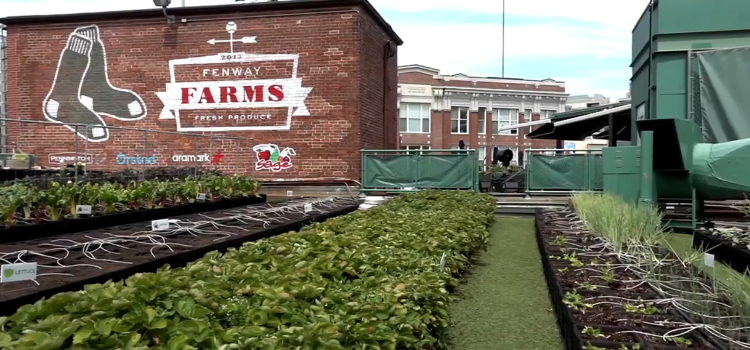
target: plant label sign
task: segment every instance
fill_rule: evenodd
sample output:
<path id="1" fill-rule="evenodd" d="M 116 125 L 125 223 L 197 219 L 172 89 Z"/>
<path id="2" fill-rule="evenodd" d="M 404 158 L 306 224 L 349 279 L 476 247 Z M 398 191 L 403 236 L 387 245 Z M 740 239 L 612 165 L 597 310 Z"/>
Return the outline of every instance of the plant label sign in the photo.
<path id="1" fill-rule="evenodd" d="M 306 214 L 312 211 L 313 210 L 313 206 L 312 203 L 305 203 L 303 207 L 304 213 Z"/>
<path id="2" fill-rule="evenodd" d="M 714 267 L 715 262 L 713 254 L 705 253 L 704 256 L 704 265 L 708 267 Z"/>
<path id="3" fill-rule="evenodd" d="M 0 283 L 14 282 L 21 281 L 32 280 L 36 279 L 37 275 L 37 263 L 19 263 L 17 264 L 9 264 L 1 266 L 2 273 L 0 276 Z"/>
<path id="4" fill-rule="evenodd" d="M 206 200 L 206 193 L 199 193 L 197 196 L 197 200 L 202 202 Z"/>
<path id="5" fill-rule="evenodd" d="M 164 231 L 169 229 L 169 220 L 167 219 L 163 219 L 159 220 L 153 220 L 152 223 L 152 231 Z"/>
<path id="6" fill-rule="evenodd" d="M 76 213 L 80 215 L 91 215 L 92 213 L 92 206 L 88 205 L 77 205 L 76 208 Z"/>

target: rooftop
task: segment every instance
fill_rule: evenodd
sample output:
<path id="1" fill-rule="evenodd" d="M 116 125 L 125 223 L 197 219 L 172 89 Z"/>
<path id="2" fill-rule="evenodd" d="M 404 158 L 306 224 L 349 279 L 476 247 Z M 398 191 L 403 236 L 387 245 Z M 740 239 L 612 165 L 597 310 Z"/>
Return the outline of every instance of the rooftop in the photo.
<path id="1" fill-rule="evenodd" d="M 453 80 L 473 80 L 496 81 L 501 82 L 505 81 L 520 82 L 530 82 L 550 84 L 564 84 L 564 82 L 549 78 L 539 80 L 509 77 L 473 76 L 462 73 L 457 73 L 450 75 L 440 74 L 440 70 L 438 69 L 416 64 L 409 65 L 403 65 L 398 67 L 398 72 L 400 73 L 415 72 L 428 73 L 445 78 L 455 78 Z"/>
<path id="2" fill-rule="evenodd" d="M 351 7 L 358 6 L 371 15 L 396 44 L 401 45 L 403 41 L 373 7 L 368 0 L 290 0 L 281 1 L 254 3 L 230 3 L 208 6 L 182 7 L 167 8 L 168 14 L 176 16 L 179 24 L 180 17 L 203 15 L 235 13 L 251 13 L 256 14 L 264 12 L 310 10 L 341 7 Z M 0 23 L 10 26 L 20 24 L 60 23 L 73 22 L 81 22 L 140 18 L 163 17 L 163 13 L 161 8 L 154 7 L 153 9 L 145 9 L 122 11 L 97 12 L 66 14 L 19 16 L 0 18 Z"/>

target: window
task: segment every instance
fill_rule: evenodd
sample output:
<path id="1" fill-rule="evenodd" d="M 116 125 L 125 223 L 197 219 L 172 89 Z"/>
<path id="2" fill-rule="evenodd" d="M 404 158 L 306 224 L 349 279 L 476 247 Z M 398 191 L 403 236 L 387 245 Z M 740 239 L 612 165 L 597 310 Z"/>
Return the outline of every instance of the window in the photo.
<path id="1" fill-rule="evenodd" d="M 557 112 L 553 110 L 541 110 L 540 116 L 540 120 L 544 120 L 549 119 Z"/>
<path id="2" fill-rule="evenodd" d="M 403 150 L 409 150 L 407 151 L 418 150 L 430 150 L 430 146 L 428 145 L 402 145 L 400 148 Z M 407 153 L 414 154 L 418 152 L 404 152 Z M 420 154 L 423 152 L 419 152 Z"/>
<path id="3" fill-rule="evenodd" d="M 495 109 L 492 116 L 493 122 L 492 127 L 495 134 L 500 135 L 518 135 L 518 129 L 498 130 L 501 127 L 509 126 L 518 124 L 518 110 L 512 109 Z"/>
<path id="4" fill-rule="evenodd" d="M 468 123 L 468 118 L 469 114 L 468 107 L 453 107 L 451 110 L 451 132 L 455 134 L 468 134 L 469 130 Z"/>
<path id="5" fill-rule="evenodd" d="M 430 133 L 430 104 L 410 103 L 401 103 L 400 108 L 400 132 L 407 133 Z"/>
<path id="6" fill-rule="evenodd" d="M 486 108 L 480 108 L 478 119 L 478 134 L 486 134 Z"/>
<path id="7" fill-rule="evenodd" d="M 510 146 L 512 147 L 508 147 L 513 153 L 513 158 L 510 163 L 510 165 L 518 166 L 518 161 L 519 157 L 518 152 L 518 147 L 516 146 Z"/>
<path id="8" fill-rule="evenodd" d="M 527 109 L 525 110 L 524 111 L 524 121 L 527 122 L 531 122 L 532 120 L 532 114 L 533 114 L 531 109 Z M 528 131 L 526 134 L 530 133 L 533 131 L 533 127 L 531 126 L 528 127 Z M 528 135 L 524 135 L 525 140 L 527 136 Z"/>
<path id="9" fill-rule="evenodd" d="M 426 145 L 403 145 L 402 144 L 401 149 L 410 150 L 430 150 L 430 146 Z"/>
<path id="10" fill-rule="evenodd" d="M 486 147 L 482 146 L 483 147 L 477 147 L 477 152 L 478 160 L 480 165 L 485 165 L 486 161 Z"/>
<path id="11" fill-rule="evenodd" d="M 598 102 L 593 102 L 591 103 L 587 103 L 587 108 L 595 107 L 600 105 L 600 103 Z"/>

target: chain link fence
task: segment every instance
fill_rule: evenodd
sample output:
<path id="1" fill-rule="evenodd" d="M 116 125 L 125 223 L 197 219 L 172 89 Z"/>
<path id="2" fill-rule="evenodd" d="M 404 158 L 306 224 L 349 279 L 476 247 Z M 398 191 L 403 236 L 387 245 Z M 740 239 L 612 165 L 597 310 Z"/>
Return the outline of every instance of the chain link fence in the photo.
<path id="1" fill-rule="evenodd" d="M 226 174 L 254 175 L 255 154 L 253 150 L 253 139 L 210 134 L 193 134 L 134 128 L 107 126 L 105 131 L 109 136 L 105 142 L 92 142 L 80 135 L 91 135 L 93 128 L 103 128 L 98 126 L 70 124 L 64 125 L 48 121 L 1 119 L 6 124 L 7 138 L 12 154 L 6 154 L 3 160 L 6 168 L 5 181 L 29 175 L 58 177 L 67 170 L 75 180 L 84 177 L 89 180 L 94 179 L 123 182 L 158 177 L 179 177 L 209 172 L 220 172 Z M 86 164 L 81 170 L 77 163 Z M 27 159 L 17 155 L 30 155 Z"/>

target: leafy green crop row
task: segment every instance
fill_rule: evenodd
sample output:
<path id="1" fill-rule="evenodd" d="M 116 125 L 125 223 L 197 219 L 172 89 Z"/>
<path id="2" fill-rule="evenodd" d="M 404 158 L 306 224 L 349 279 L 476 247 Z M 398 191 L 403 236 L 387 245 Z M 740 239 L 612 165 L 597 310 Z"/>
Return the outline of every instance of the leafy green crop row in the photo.
<path id="1" fill-rule="evenodd" d="M 124 282 L 88 286 L 84 292 L 66 293 L 22 307 L 12 317 L 0 318 L 0 348 L 45 350 L 56 349 L 264 349 L 427 349 L 437 346 L 437 337 L 448 325 L 447 305 L 454 297 L 448 292 L 459 283 L 454 276 L 467 267 L 469 254 L 486 246 L 495 203 L 491 196 L 464 192 L 430 192 L 401 195 L 377 207 L 312 225 L 300 231 L 246 244 L 223 255 L 214 251 L 184 268 L 165 267 L 156 273 L 134 275 Z M 439 267 L 444 252 L 447 257 L 444 271 Z"/>
<path id="2" fill-rule="evenodd" d="M 259 189 L 259 184 L 251 178 L 238 176 L 205 175 L 193 178 L 177 179 L 171 181 L 151 180 L 132 182 L 126 186 L 116 183 L 93 184 L 89 183 L 67 183 L 51 182 L 45 191 L 25 183 L 18 183 L 8 186 L 0 187 L 0 224 L 13 225 L 17 219 L 32 220 L 40 220 L 46 218 L 52 221 L 57 221 L 67 215 L 74 218 L 78 216 L 76 205 L 93 205 L 95 210 L 100 207 L 105 213 L 113 213 L 119 209 L 154 209 L 167 203 L 176 204 L 191 203 L 195 201 L 199 193 L 206 193 L 208 199 L 218 199 L 227 197 L 256 195 Z"/>

